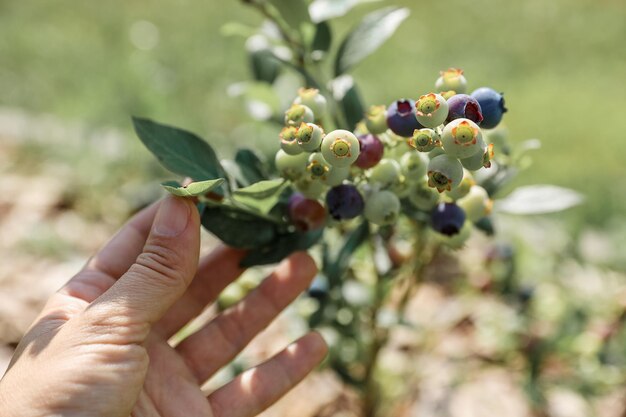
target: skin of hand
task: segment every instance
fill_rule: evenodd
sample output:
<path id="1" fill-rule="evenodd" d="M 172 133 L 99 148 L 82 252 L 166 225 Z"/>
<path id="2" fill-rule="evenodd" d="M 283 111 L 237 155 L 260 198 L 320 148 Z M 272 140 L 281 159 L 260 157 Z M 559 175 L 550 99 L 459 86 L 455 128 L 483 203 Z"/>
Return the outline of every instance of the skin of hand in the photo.
<path id="1" fill-rule="evenodd" d="M 133 217 L 86 266 L 50 299 L 19 345 L 6 373 L 0 382 L 0 414 L 4 417 L 75 416 L 138 417 L 244 417 L 256 415 L 276 401 L 308 374 L 326 356 L 327 346 L 317 333 L 309 333 L 266 362 L 241 374 L 232 381 L 208 395 L 200 389 L 203 383 L 229 362 L 292 301 L 309 285 L 316 272 L 316 265 L 306 253 L 296 253 L 284 261 L 254 290 L 238 303 L 218 315 L 210 322 L 174 347 L 167 341 L 214 300 L 225 287 L 242 273 L 238 265 L 245 252 L 221 246 L 199 261 L 200 235 L 199 215 L 192 202 L 168 196 Z"/>

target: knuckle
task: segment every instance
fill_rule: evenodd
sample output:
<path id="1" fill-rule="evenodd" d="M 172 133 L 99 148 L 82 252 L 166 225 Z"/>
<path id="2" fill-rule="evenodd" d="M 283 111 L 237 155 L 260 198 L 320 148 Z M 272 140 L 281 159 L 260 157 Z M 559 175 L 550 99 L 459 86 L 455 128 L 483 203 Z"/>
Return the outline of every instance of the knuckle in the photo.
<path id="1" fill-rule="evenodd" d="M 187 282 L 187 275 L 183 268 L 184 264 L 183 256 L 176 251 L 160 245 L 148 244 L 144 249 L 143 253 L 139 255 L 136 261 L 136 267 L 148 275 L 155 275 L 164 279 L 164 283 L 169 283 L 176 286 Z"/>

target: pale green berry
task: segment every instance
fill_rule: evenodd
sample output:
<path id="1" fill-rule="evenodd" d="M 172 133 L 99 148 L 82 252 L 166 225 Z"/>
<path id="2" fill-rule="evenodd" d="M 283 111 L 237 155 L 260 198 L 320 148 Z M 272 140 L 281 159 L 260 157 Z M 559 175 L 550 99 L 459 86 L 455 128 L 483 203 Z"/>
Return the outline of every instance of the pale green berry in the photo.
<path id="1" fill-rule="evenodd" d="M 327 134 L 324 138 L 321 145 L 321 151 L 325 159 L 332 165 L 338 167 L 348 167 L 358 158 L 360 151 L 360 145 L 358 140 L 354 134 L 345 130 L 336 130 Z"/>
<path id="2" fill-rule="evenodd" d="M 474 155 L 483 149 L 484 143 L 481 131 L 477 124 L 470 120 L 464 118 L 460 118 L 452 121 L 445 126 L 441 139 L 444 150 L 450 156 L 457 158 L 467 158 Z"/>
<path id="3" fill-rule="evenodd" d="M 447 190 L 449 191 L 453 188 L 459 185 L 463 177 L 463 168 L 459 160 L 448 155 L 445 154 L 434 157 L 429 163 L 428 170 L 428 184 L 429 186 L 437 189 L 440 193 Z"/>
<path id="4" fill-rule="evenodd" d="M 401 175 L 399 179 L 388 188 L 395 194 L 400 198 L 404 198 L 409 196 L 410 190 L 411 185 L 405 176 Z"/>
<path id="5" fill-rule="evenodd" d="M 429 152 L 428 155 L 429 159 L 432 159 L 437 156 L 445 154 L 445 152 L 442 147 L 436 147 L 436 148 Z"/>
<path id="6" fill-rule="evenodd" d="M 281 149 L 276 153 L 275 162 L 276 168 L 280 175 L 284 178 L 291 181 L 295 181 L 303 177 L 307 170 L 309 155 L 308 153 L 303 153 L 296 155 L 290 155 L 286 153 Z"/>
<path id="7" fill-rule="evenodd" d="M 491 162 L 494 156 L 494 150 L 493 144 L 489 144 L 491 145 L 484 146 L 481 151 L 472 156 L 468 158 L 461 159 L 462 165 L 467 169 L 471 171 L 476 171 L 482 168 L 491 168 Z"/>
<path id="8" fill-rule="evenodd" d="M 422 129 L 416 129 L 412 137 L 408 139 L 408 144 L 412 147 L 421 152 L 430 152 L 437 148 L 441 146 L 440 136 L 435 130 L 427 128 Z"/>
<path id="9" fill-rule="evenodd" d="M 373 223 L 381 226 L 394 224 L 397 220 L 400 214 L 401 204 L 399 198 L 391 191 L 384 190 L 382 191 L 374 192 L 365 200 L 364 216 L 366 219 Z"/>
<path id="10" fill-rule="evenodd" d="M 407 177 L 407 181 L 412 183 L 417 181 L 421 181 L 426 174 L 429 161 L 429 158 L 423 153 L 412 151 L 410 151 L 403 154 L 400 160 L 401 169 L 403 174 Z"/>
<path id="11" fill-rule="evenodd" d="M 307 89 L 301 87 L 298 92 L 298 97 L 294 100 L 294 104 L 300 104 L 306 106 L 311 109 L 316 119 L 321 119 L 326 112 L 327 108 L 327 101 L 325 97 L 321 95 L 318 89 L 311 88 Z"/>
<path id="12" fill-rule="evenodd" d="M 311 179 L 306 177 L 302 177 L 301 179 L 294 183 L 295 188 L 307 198 L 312 199 L 317 199 L 329 188 L 323 181 Z"/>
<path id="13" fill-rule="evenodd" d="M 463 70 L 454 68 L 450 68 L 440 72 L 440 76 L 437 80 L 435 84 L 436 90 L 440 92 L 445 91 L 452 90 L 458 94 L 463 94 L 467 92 L 467 83 L 466 79 L 463 74 Z"/>
<path id="14" fill-rule="evenodd" d="M 299 154 L 303 152 L 303 150 L 300 146 L 297 141 L 297 136 L 298 128 L 291 126 L 287 126 L 282 129 L 279 136 L 281 141 L 281 149 L 286 153 L 290 155 L 295 155 Z"/>
<path id="15" fill-rule="evenodd" d="M 285 117 L 284 119 L 285 125 L 290 126 L 297 127 L 304 123 L 314 123 L 314 115 L 312 110 L 308 107 L 304 105 L 298 104 L 293 104 L 285 113 Z"/>
<path id="16" fill-rule="evenodd" d="M 322 128 L 315 124 L 311 123 L 302 123 L 298 129 L 296 136 L 297 143 L 304 151 L 311 152 L 318 150 L 321 144 L 324 133 Z"/>
<path id="17" fill-rule="evenodd" d="M 411 203 L 417 208 L 421 210 L 428 211 L 435 207 L 439 203 L 440 199 L 440 195 L 437 190 L 428 186 L 425 180 L 424 180 L 414 184 L 413 184 L 409 191 L 408 198 Z"/>
<path id="18" fill-rule="evenodd" d="M 365 116 L 365 122 L 368 132 L 376 135 L 381 134 L 387 131 L 388 128 L 387 123 L 387 111 L 385 105 L 379 105 L 377 106 L 371 106 L 367 112 Z"/>
<path id="19" fill-rule="evenodd" d="M 348 179 L 350 172 L 350 167 L 336 167 L 332 166 L 325 180 L 323 180 L 328 186 L 333 187 L 342 184 L 344 180 Z"/>
<path id="20" fill-rule="evenodd" d="M 490 214 L 493 206 L 493 203 L 485 189 L 477 185 L 472 187 L 467 195 L 457 201 L 457 205 L 465 211 L 467 217 L 471 222 L 475 222 Z"/>
<path id="21" fill-rule="evenodd" d="M 370 183 L 378 183 L 382 188 L 388 187 L 396 183 L 400 180 L 402 171 L 400 164 L 396 160 L 384 158 L 375 166 L 368 171 L 367 174 Z"/>
<path id="22" fill-rule="evenodd" d="M 448 116 L 448 103 L 440 94 L 430 93 L 420 97 L 415 103 L 416 111 L 416 118 L 420 124 L 427 128 L 434 128 L 442 124 Z"/>
<path id="23" fill-rule="evenodd" d="M 473 177 L 469 171 L 464 170 L 464 174 L 461 183 L 450 191 L 446 192 L 446 195 L 450 197 L 451 199 L 456 200 L 462 198 L 468 194 L 470 190 L 476 183 Z"/>

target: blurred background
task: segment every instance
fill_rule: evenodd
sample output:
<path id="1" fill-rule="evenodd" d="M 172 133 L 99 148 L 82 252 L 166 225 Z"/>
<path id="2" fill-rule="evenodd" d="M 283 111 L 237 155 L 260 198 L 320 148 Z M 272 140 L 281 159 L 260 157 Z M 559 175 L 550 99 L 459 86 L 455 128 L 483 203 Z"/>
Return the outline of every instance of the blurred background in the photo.
<path id="1" fill-rule="evenodd" d="M 134 210 L 161 195 L 159 180 L 169 178 L 134 136 L 129 116 L 144 116 L 196 132 L 213 144 L 222 156 L 230 156 L 239 144 L 270 154 L 275 149 L 277 128 L 250 118 L 230 86 L 250 77 L 244 38 L 223 29 L 227 21 L 258 26 L 260 17 L 237 1 L 210 1 L 170 0 L 156 4 L 143 1 L 78 2 L 65 0 L 0 0 L 0 287 L 0 370 L 4 370 L 12 349 L 47 295 L 73 274 Z M 504 92 L 509 111 L 504 119 L 515 142 L 538 137 L 543 147 L 533 154 L 533 165 L 519 176 L 514 185 L 548 183 L 573 188 L 586 196 L 584 204 L 563 214 L 521 219 L 503 215 L 500 238 L 517 251 L 517 274 L 535 285 L 548 321 L 558 308 L 580 310 L 585 318 L 571 329 L 572 340 L 564 342 L 578 356 L 591 349 L 584 342 L 617 319 L 626 305 L 626 188 L 624 111 L 626 107 L 626 3 L 620 0 L 426 1 L 397 0 L 385 3 L 409 7 L 413 13 L 391 40 L 353 72 L 366 103 L 377 104 L 430 91 L 440 70 L 450 67 L 463 68 L 471 89 L 487 85 Z M 586 362 L 576 356 L 575 367 L 585 367 L 592 381 L 606 381 L 608 388 L 589 396 L 581 387 L 562 388 L 556 401 L 578 405 L 553 416 L 622 415 L 626 393 L 622 391 L 624 357 L 609 365 Z M 460 251 L 464 274 L 479 280 L 485 270 L 479 260 L 493 243 L 477 237 L 475 249 Z M 340 38 L 365 14 L 381 5 L 375 3 L 363 5 L 331 25 L 336 38 Z M 514 386 L 514 378 L 501 373 L 486 379 L 480 373 L 475 379 L 485 386 Z M 451 406 L 450 416 L 480 416 L 468 412 L 469 406 Z M 482 395 L 469 389 L 461 390 L 463 401 Z M 407 415 L 428 416 L 428 410 L 407 408 Z M 446 291 L 433 286 L 437 298 L 448 303 Z M 507 323 L 495 325 L 505 341 Z M 523 405 L 505 415 L 526 415 Z M 595 338 L 596 351 L 609 342 Z M 616 346 L 623 349 L 624 331 Z M 467 309 L 468 299 L 458 300 Z"/>

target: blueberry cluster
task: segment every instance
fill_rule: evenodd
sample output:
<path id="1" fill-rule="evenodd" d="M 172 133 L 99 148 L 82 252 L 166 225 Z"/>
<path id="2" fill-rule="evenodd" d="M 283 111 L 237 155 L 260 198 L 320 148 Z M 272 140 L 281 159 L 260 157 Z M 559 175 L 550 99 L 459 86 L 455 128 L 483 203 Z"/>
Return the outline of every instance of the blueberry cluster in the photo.
<path id="1" fill-rule="evenodd" d="M 432 228 L 443 235 L 460 236 L 470 223 L 476 222 L 490 213 L 491 201 L 485 189 L 476 184 L 471 172 L 490 167 L 493 156 L 493 144 L 487 143 L 488 131 L 499 124 L 506 110 L 502 94 L 484 86 L 467 95 L 467 82 L 461 70 L 451 68 L 442 72 L 435 84 L 435 91 L 420 96 L 416 99 L 399 99 L 387 106 L 371 106 L 354 132 L 343 130 L 324 131 L 322 122 L 327 110 L 327 102 L 317 89 L 302 89 L 285 115 L 285 125 L 280 134 L 281 147 L 276 156 L 276 166 L 281 176 L 290 181 L 297 192 L 289 202 L 289 215 L 293 224 L 303 231 L 323 227 L 327 222 L 352 219 L 362 215 L 370 222 L 381 226 L 395 224 L 403 210 L 415 210 L 428 213 Z"/>

